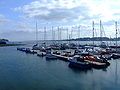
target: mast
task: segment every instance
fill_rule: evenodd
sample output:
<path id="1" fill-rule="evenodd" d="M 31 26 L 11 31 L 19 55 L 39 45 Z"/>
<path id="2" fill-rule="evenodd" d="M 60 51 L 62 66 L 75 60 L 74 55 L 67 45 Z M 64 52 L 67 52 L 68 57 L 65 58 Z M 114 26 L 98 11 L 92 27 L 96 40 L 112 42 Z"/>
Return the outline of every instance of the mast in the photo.
<path id="1" fill-rule="evenodd" d="M 117 21 L 115 22 L 116 34 L 116 52 L 117 50 Z"/>
<path id="2" fill-rule="evenodd" d="M 69 35 L 69 46 L 70 44 L 70 33 Z"/>
<path id="3" fill-rule="evenodd" d="M 44 27 L 44 43 L 46 39 L 46 27 Z"/>
<path id="4" fill-rule="evenodd" d="M 53 26 L 52 27 L 52 40 L 54 44 L 54 37 Z"/>
<path id="5" fill-rule="evenodd" d="M 59 33 L 60 37 L 60 42 L 62 39 L 62 37 L 61 36 L 63 27 L 60 27 L 59 32 L 60 30 L 60 35 Z"/>
<path id="6" fill-rule="evenodd" d="M 67 44 L 68 42 L 69 37 L 68 32 L 68 27 L 66 28 L 67 32 Z"/>
<path id="7" fill-rule="evenodd" d="M 59 29 L 59 25 L 58 27 L 58 42 L 59 44 L 60 35 L 59 34 L 60 30 Z"/>
<path id="8" fill-rule="evenodd" d="M 100 19 L 100 43 L 102 46 L 102 23 Z"/>
<path id="9" fill-rule="evenodd" d="M 38 44 L 38 32 L 37 21 L 36 22 L 36 44 Z"/>
<path id="10" fill-rule="evenodd" d="M 71 40 L 72 38 L 73 26 L 71 29 Z"/>
<path id="11" fill-rule="evenodd" d="M 61 34 L 62 36 L 62 31 L 63 27 L 60 27 L 59 30 L 59 41 L 60 39 L 59 43 L 62 44 L 62 40 L 61 42 L 62 39 Z"/>
<path id="12" fill-rule="evenodd" d="M 93 46 L 94 46 L 94 20 L 92 24 L 93 24 L 92 26 L 93 28 Z"/>
<path id="13" fill-rule="evenodd" d="M 111 35 L 110 38 L 110 47 L 112 45 L 111 42 Z"/>
<path id="14" fill-rule="evenodd" d="M 117 30 L 118 32 L 117 27 L 117 21 L 115 22 L 116 34 L 116 53 L 117 51 L 117 45 L 118 47 L 117 40 L 117 33 L 118 35 Z M 117 85 L 118 76 L 117 73 L 117 58 L 116 60 L 116 64 L 115 77 L 115 81 Z"/>
<path id="15" fill-rule="evenodd" d="M 52 27 L 52 40 L 54 40 L 54 36 L 53 29 L 53 25 Z"/>
<path id="16" fill-rule="evenodd" d="M 78 27 L 78 45 L 79 45 L 80 33 L 80 24 Z"/>

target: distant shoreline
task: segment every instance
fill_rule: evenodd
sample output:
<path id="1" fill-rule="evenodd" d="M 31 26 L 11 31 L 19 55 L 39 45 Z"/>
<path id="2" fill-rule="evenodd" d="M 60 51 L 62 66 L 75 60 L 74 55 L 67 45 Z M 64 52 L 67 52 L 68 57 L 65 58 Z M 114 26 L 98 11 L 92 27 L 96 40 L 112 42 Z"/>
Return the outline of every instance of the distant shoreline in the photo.
<path id="1" fill-rule="evenodd" d="M 21 46 L 26 44 L 0 44 L 0 47 L 9 46 Z"/>

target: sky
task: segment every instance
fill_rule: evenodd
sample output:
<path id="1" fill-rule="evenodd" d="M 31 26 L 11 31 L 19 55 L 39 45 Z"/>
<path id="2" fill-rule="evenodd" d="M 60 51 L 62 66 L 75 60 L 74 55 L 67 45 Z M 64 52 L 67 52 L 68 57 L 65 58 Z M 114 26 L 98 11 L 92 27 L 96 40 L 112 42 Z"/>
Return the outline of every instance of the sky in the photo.
<path id="1" fill-rule="evenodd" d="M 100 36 L 100 21 L 101 19 L 102 25 L 103 36 L 111 37 L 115 37 L 115 21 L 119 22 L 118 23 L 118 35 L 119 37 L 120 9 L 120 5 L 119 7 L 120 0 L 0 0 L 0 38 L 5 38 L 10 40 L 11 41 L 18 41 L 35 40 L 36 38 L 36 23 L 37 21 L 38 33 L 38 39 L 42 41 L 45 37 L 46 40 L 55 39 L 67 39 L 69 35 L 71 37 L 69 38 L 92 37 L 92 23 L 94 20 L 95 26 L 94 24 L 95 30 L 95 36 L 98 37 Z M 45 36 L 44 29 L 46 26 L 46 34 Z"/>

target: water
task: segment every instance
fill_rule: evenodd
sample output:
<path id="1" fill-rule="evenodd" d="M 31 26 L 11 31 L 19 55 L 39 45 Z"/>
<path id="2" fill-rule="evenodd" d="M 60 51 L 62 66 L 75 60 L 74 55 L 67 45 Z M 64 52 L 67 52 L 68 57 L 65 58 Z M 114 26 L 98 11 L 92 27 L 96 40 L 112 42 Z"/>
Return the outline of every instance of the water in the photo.
<path id="1" fill-rule="evenodd" d="M 93 69 L 85 71 L 82 71 L 78 69 L 68 67 L 69 62 L 67 62 L 60 60 L 46 60 L 45 57 L 38 57 L 37 55 L 29 54 L 22 52 L 16 50 L 16 47 L 0 47 L 0 90 L 105 90 L 109 89 L 110 90 L 120 90 L 120 67 L 119 69 L 120 64 L 120 60 L 110 60 L 111 64 L 108 68 L 104 69 Z"/>

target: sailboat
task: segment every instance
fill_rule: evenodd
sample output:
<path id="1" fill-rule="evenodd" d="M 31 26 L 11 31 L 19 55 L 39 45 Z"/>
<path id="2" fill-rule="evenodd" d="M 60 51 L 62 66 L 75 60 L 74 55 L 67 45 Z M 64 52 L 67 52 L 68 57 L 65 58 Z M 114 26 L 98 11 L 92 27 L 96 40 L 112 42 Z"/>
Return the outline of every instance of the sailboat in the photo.
<path id="1" fill-rule="evenodd" d="M 38 32 L 37 21 L 36 22 L 36 36 L 35 34 L 36 38 L 36 43 L 37 44 L 33 45 L 32 49 L 34 50 L 38 50 L 39 49 L 38 42 Z"/>
<path id="2" fill-rule="evenodd" d="M 44 43 L 42 43 L 41 47 L 40 45 L 38 49 L 39 51 L 37 52 L 37 56 L 46 56 L 46 42 L 45 44 L 46 36 L 46 27 L 44 27 Z M 36 29 L 36 31 L 37 31 L 37 30 Z"/>
<path id="3" fill-rule="evenodd" d="M 117 26 L 117 21 L 115 22 L 116 34 L 116 46 L 115 47 L 116 53 L 113 53 L 111 57 L 111 58 L 116 59 L 120 58 L 120 54 L 117 48 L 118 48 L 117 37 L 118 32 L 117 34 L 118 31 Z"/>

